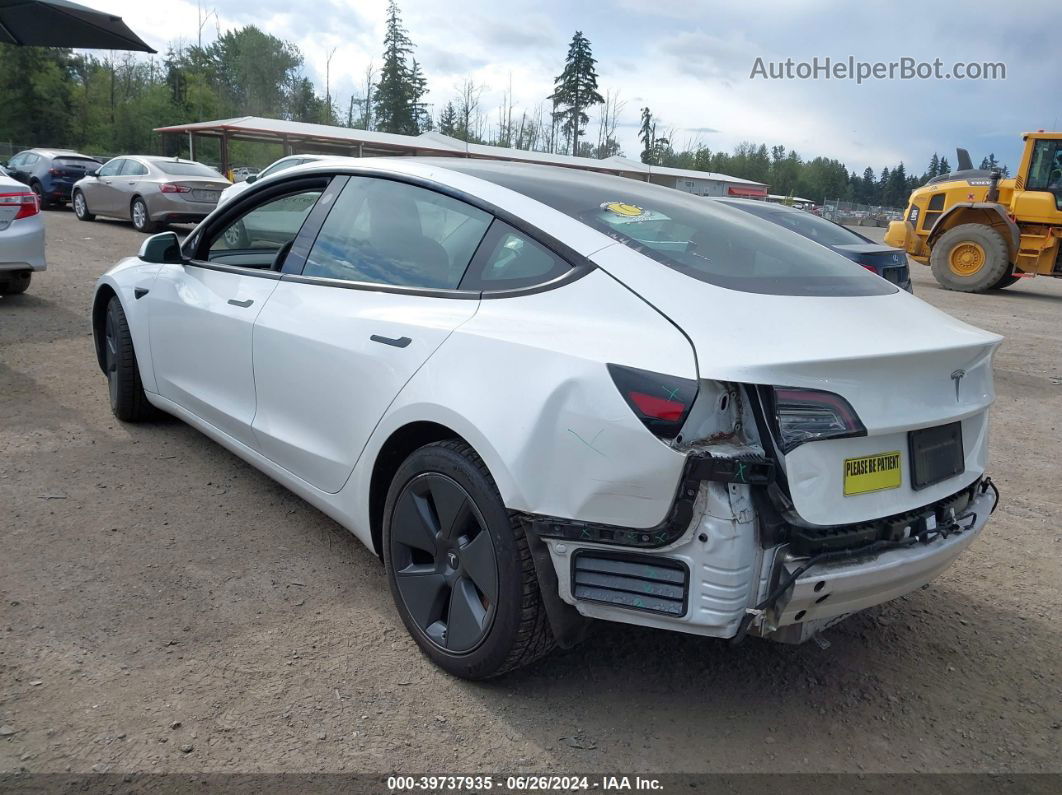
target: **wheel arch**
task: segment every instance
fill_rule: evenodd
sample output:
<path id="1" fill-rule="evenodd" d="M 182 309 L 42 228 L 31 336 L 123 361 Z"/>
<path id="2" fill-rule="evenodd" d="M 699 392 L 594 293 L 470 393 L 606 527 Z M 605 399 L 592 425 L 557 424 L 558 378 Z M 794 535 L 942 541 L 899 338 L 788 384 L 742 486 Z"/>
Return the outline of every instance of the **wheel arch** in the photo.
<path id="1" fill-rule="evenodd" d="M 103 333 L 107 307 L 112 297 L 117 297 L 119 293 L 109 284 L 103 283 L 98 288 L 93 299 L 91 318 L 94 347 L 100 371 L 106 374 L 106 369 L 103 354 Z"/>
<path id="2" fill-rule="evenodd" d="M 485 450 L 482 443 L 477 443 L 476 433 L 464 433 L 454 428 L 461 423 L 422 419 L 417 419 L 400 425 L 391 431 L 374 456 L 368 487 L 368 502 L 369 524 L 373 549 L 382 560 L 383 513 L 388 491 L 397 470 L 410 454 L 420 447 L 439 441 L 454 440 L 464 442 L 480 457 L 495 483 L 500 486 L 498 476 L 507 474 L 498 472 L 499 461 L 493 450 Z"/>
<path id="3" fill-rule="evenodd" d="M 1005 212 L 1002 206 L 993 202 L 963 202 L 953 206 L 943 213 L 934 225 L 926 242 L 931 248 L 944 233 L 957 226 L 970 223 L 988 226 L 999 232 L 1006 242 L 1011 262 L 1015 258 L 1020 244 L 1020 231 L 1017 225 Z"/>

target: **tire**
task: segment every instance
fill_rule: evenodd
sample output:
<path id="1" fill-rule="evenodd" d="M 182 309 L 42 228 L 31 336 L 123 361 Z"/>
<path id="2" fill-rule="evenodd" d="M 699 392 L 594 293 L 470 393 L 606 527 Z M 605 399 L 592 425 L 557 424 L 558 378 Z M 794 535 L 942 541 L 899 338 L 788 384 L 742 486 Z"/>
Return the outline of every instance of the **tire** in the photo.
<path id="1" fill-rule="evenodd" d="M 1004 289 L 1016 283 L 1020 280 L 1020 277 L 1011 272 L 1012 273 L 1005 273 L 996 284 L 993 285 L 991 289 L 996 290 Z"/>
<path id="2" fill-rule="evenodd" d="M 87 201 L 82 191 L 74 191 L 72 199 L 73 209 L 76 217 L 81 221 L 91 222 L 96 220 L 96 216 L 88 211 Z"/>
<path id="3" fill-rule="evenodd" d="M 31 189 L 36 195 L 38 199 L 40 209 L 42 210 L 51 208 L 52 202 L 46 199 L 43 194 L 43 189 L 41 183 L 37 181 L 30 182 Z"/>
<path id="4" fill-rule="evenodd" d="M 19 273 L 0 274 L 0 295 L 15 295 L 23 293 L 27 290 L 31 282 L 32 272 L 17 272 Z"/>
<path id="5" fill-rule="evenodd" d="M 521 524 L 505 509 L 490 472 L 472 448 L 462 441 L 452 440 L 426 445 L 413 452 L 399 468 L 389 488 L 384 510 L 383 554 L 390 589 L 402 621 L 424 654 L 448 673 L 466 679 L 483 679 L 497 676 L 530 663 L 549 652 L 555 644 L 540 593 L 531 553 Z"/>
<path id="6" fill-rule="evenodd" d="M 934 278 L 946 289 L 963 292 L 983 292 L 990 289 L 1012 272 L 1007 244 L 1001 234 L 991 227 L 980 224 L 962 224 L 942 234 L 932 247 L 930 262 Z"/>
<path id="7" fill-rule="evenodd" d="M 108 304 L 103 327 L 104 366 L 108 381 L 111 409 L 116 418 L 124 422 L 140 422 L 157 416 L 157 411 L 147 400 L 141 380 L 132 340 L 125 314 L 118 297 L 113 295 Z"/>
<path id="8" fill-rule="evenodd" d="M 158 225 L 150 219 L 150 215 L 146 204 L 141 197 L 135 197 L 130 206 L 130 215 L 134 228 L 138 231 L 145 234 L 151 234 L 157 231 Z"/>

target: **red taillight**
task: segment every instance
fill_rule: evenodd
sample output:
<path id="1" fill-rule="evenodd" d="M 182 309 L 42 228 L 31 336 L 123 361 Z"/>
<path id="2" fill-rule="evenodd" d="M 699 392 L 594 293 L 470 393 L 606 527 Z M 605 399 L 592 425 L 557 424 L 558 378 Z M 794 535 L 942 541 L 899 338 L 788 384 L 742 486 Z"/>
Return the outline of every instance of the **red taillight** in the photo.
<path id="1" fill-rule="evenodd" d="M 625 401 L 639 419 L 649 430 L 660 438 L 669 439 L 676 437 L 679 433 L 697 394 L 697 385 L 696 381 L 613 364 L 609 364 L 608 368 L 614 382 Z"/>
<path id="2" fill-rule="evenodd" d="M 63 170 L 56 168 L 51 168 L 47 171 L 49 175 L 58 176 L 64 174 Z"/>
<path id="3" fill-rule="evenodd" d="M 862 265 L 862 267 L 869 271 L 873 273 L 878 274 L 878 271 L 876 267 L 869 265 Z"/>
<path id="4" fill-rule="evenodd" d="M 189 193 L 193 189 L 185 185 L 181 185 L 172 183 L 165 183 L 160 186 L 160 191 L 163 193 Z"/>
<path id="5" fill-rule="evenodd" d="M 17 220 L 35 215 L 40 212 L 39 201 L 35 193 L 26 191 L 27 192 L 7 193 L 0 194 L 0 208 L 16 206 L 19 208 L 12 220 Z"/>
<path id="6" fill-rule="evenodd" d="M 845 398 L 834 393 L 819 390 L 784 387 L 773 387 L 773 397 L 775 425 L 783 452 L 787 453 L 804 442 L 830 438 L 837 438 L 866 435 L 866 430 L 855 411 Z"/>

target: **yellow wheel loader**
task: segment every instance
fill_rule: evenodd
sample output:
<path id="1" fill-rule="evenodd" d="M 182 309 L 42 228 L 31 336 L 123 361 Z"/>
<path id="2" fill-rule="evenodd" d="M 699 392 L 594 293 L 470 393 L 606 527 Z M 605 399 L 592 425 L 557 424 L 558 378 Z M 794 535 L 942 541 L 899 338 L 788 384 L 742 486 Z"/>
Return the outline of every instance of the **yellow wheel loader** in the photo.
<path id="1" fill-rule="evenodd" d="M 936 177 L 912 192 L 903 220 L 890 222 L 884 242 L 905 250 L 912 259 L 931 266 L 934 277 L 946 289 L 971 293 L 1005 288 L 1025 276 L 1062 276 L 1062 133 L 1037 132 L 1023 134 L 1024 150 L 1016 176 L 1004 179 L 998 170 L 974 170 L 967 150 L 958 149 L 958 171 Z"/>

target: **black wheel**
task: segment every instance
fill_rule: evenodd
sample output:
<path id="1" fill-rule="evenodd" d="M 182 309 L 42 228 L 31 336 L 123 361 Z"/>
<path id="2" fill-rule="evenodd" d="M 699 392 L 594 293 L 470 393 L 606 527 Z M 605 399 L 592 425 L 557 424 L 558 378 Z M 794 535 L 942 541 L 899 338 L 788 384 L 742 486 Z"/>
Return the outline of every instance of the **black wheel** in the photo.
<path id="1" fill-rule="evenodd" d="M 142 384 L 127 321 L 119 299 L 114 295 L 108 304 L 103 328 L 103 349 L 104 367 L 108 382 L 111 410 L 118 419 L 127 422 L 137 422 L 152 418 L 157 412 L 147 400 Z"/>
<path id="2" fill-rule="evenodd" d="M 146 204 L 142 198 L 136 197 L 133 201 L 130 208 L 132 222 L 137 231 L 147 234 L 154 233 L 157 229 L 157 224 L 150 219 L 150 215 Z"/>
<path id="3" fill-rule="evenodd" d="M 0 273 L 0 295 L 15 295 L 23 293 L 27 290 L 31 282 L 32 273 L 28 271 L 23 272 L 11 273 Z"/>
<path id="4" fill-rule="evenodd" d="M 480 679 L 496 676 L 529 663 L 548 652 L 554 645 L 528 545 L 520 524 L 506 510 L 487 468 L 468 444 L 455 440 L 430 444 L 415 451 L 400 467 L 390 486 L 384 510 L 383 551 L 390 588 L 403 622 L 424 653 L 443 669 L 461 678 Z"/>
<path id="5" fill-rule="evenodd" d="M 41 183 L 37 181 L 33 181 L 30 186 L 32 190 L 37 196 L 40 209 L 49 209 L 53 204 L 44 197 L 43 190 Z"/>
<path id="6" fill-rule="evenodd" d="M 933 244 L 930 259 L 933 275 L 942 286 L 950 290 L 966 292 L 981 292 L 991 289 L 1006 275 L 1012 272 L 1007 244 L 1002 235 L 992 227 L 981 224 L 972 223 L 957 226 L 947 231 Z"/>
<path id="7" fill-rule="evenodd" d="M 74 193 L 72 199 L 74 213 L 79 220 L 88 222 L 95 221 L 96 216 L 89 212 L 84 194 L 79 190 Z"/>

